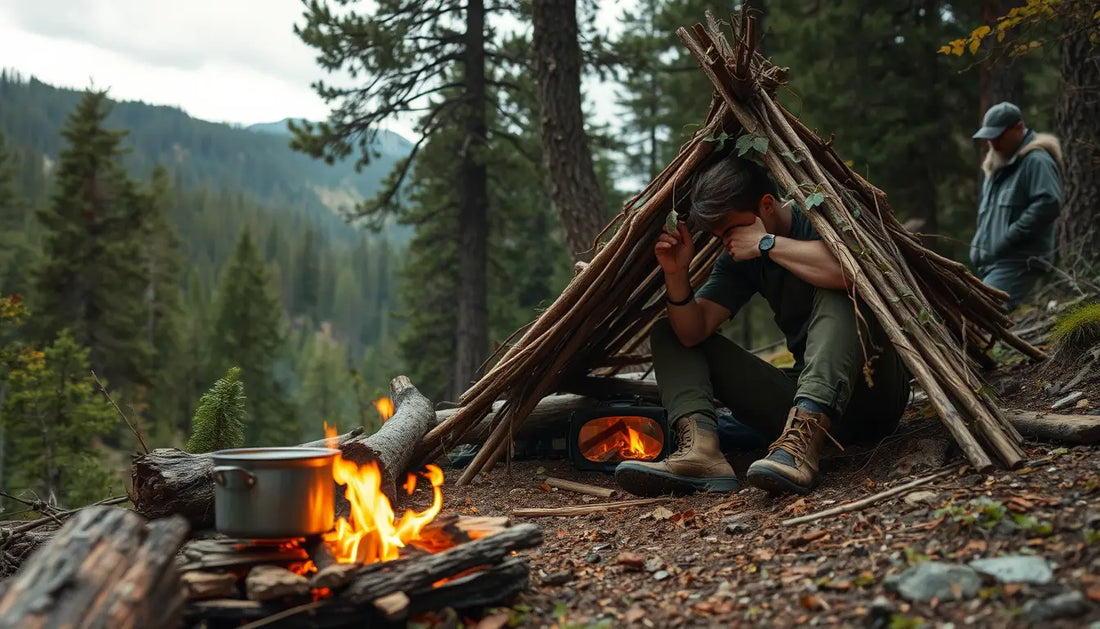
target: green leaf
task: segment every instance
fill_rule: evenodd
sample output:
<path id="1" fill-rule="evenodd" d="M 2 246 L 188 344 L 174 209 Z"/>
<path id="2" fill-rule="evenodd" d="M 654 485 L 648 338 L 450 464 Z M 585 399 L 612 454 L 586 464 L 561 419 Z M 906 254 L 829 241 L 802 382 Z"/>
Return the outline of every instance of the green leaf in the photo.
<path id="1" fill-rule="evenodd" d="M 752 143 L 752 148 L 761 154 L 766 154 L 769 142 L 766 137 L 755 137 Z"/>
<path id="2" fill-rule="evenodd" d="M 805 202 L 806 207 L 809 208 L 815 207 L 822 204 L 825 199 L 825 195 L 821 192 L 814 192 L 806 197 Z"/>

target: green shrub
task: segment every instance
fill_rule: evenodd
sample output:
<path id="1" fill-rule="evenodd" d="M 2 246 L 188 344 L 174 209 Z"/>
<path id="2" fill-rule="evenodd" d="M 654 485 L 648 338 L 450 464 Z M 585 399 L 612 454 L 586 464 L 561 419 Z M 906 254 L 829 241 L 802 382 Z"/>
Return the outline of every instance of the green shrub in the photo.
<path id="1" fill-rule="evenodd" d="M 1100 342 L 1100 302 L 1077 306 L 1059 316 L 1056 320 L 1051 332 L 1051 340 L 1057 347 L 1066 347 L 1072 349 L 1087 349 Z"/>
<path id="2" fill-rule="evenodd" d="M 192 421 L 192 433 L 187 445 L 187 451 L 193 454 L 205 453 L 216 450 L 241 447 L 244 441 L 244 428 L 245 404 L 244 383 L 239 379 L 240 370 L 237 366 L 229 369 L 225 377 L 219 379 L 209 391 L 203 395 Z"/>

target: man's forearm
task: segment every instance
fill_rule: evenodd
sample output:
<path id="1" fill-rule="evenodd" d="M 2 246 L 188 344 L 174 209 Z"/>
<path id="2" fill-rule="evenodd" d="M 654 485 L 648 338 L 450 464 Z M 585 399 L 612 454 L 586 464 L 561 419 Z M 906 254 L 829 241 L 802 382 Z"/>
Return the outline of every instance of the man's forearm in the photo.
<path id="1" fill-rule="evenodd" d="M 811 285 L 822 288 L 842 290 L 848 288 L 849 282 L 839 262 L 824 242 L 819 240 L 805 241 L 782 237 L 776 237 L 776 242 L 769 255 L 770 259 Z"/>
<path id="2" fill-rule="evenodd" d="M 667 309 L 669 321 L 678 339 L 686 346 L 692 346 L 702 341 L 701 331 L 705 329 L 705 321 L 702 308 L 692 297 L 686 304 L 680 305 L 667 304 Z M 670 302 L 682 302 L 692 294 L 690 283 L 686 275 L 665 275 L 666 293 Z"/>

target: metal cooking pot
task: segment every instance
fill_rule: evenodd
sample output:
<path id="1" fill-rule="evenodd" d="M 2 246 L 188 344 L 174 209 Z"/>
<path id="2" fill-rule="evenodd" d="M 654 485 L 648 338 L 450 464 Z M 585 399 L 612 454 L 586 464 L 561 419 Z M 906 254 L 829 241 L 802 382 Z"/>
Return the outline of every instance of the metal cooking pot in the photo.
<path id="1" fill-rule="evenodd" d="M 215 484 L 215 523 L 217 531 L 236 537 L 267 538 L 300 537 L 324 533 L 332 529 L 334 522 L 334 490 L 333 469 L 334 457 L 340 452 L 334 449 L 295 447 L 223 449 L 212 453 L 215 466 L 212 473 Z"/>

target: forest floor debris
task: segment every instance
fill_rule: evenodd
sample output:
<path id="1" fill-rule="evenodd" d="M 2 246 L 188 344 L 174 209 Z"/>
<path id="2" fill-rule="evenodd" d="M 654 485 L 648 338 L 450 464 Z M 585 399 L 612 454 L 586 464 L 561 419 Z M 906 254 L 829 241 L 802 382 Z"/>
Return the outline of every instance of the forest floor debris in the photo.
<path id="1" fill-rule="evenodd" d="M 925 403 L 914 403 L 898 431 L 880 444 L 836 452 L 824 461 L 823 485 L 810 495 L 773 497 L 751 487 L 736 494 L 700 495 L 578 516 L 531 519 L 544 531 L 545 543 L 531 553 L 531 586 L 511 607 L 486 611 L 486 618 L 508 617 L 510 625 L 540 627 L 792 626 L 806 624 L 913 627 L 946 623 L 1020 627 L 1040 620 L 1082 627 L 1100 619 L 1100 458 L 1095 447 L 1026 443 L 1027 464 L 1015 472 L 974 473 Z M 572 470 L 568 461 L 514 461 L 510 472 L 502 464 L 467 487 L 446 486 L 444 511 L 486 515 L 507 515 L 516 508 L 555 508 L 587 505 L 600 499 L 546 486 L 541 479 L 548 475 L 615 489 L 612 475 Z M 1022 364 L 1001 370 L 991 384 L 1000 391 L 1012 390 L 1014 406 L 1035 411 L 1050 407 L 1037 382 L 1040 365 Z M 870 496 L 932 473 L 946 463 L 958 471 L 861 510 L 784 528 L 780 522 Z M 952 444 L 946 451 L 924 458 L 930 440 Z M 1083 383 L 1090 398 L 1100 402 L 1100 381 Z M 931 594 L 906 598 L 907 591 Z M 907 573 L 910 586 L 898 585 Z"/>

